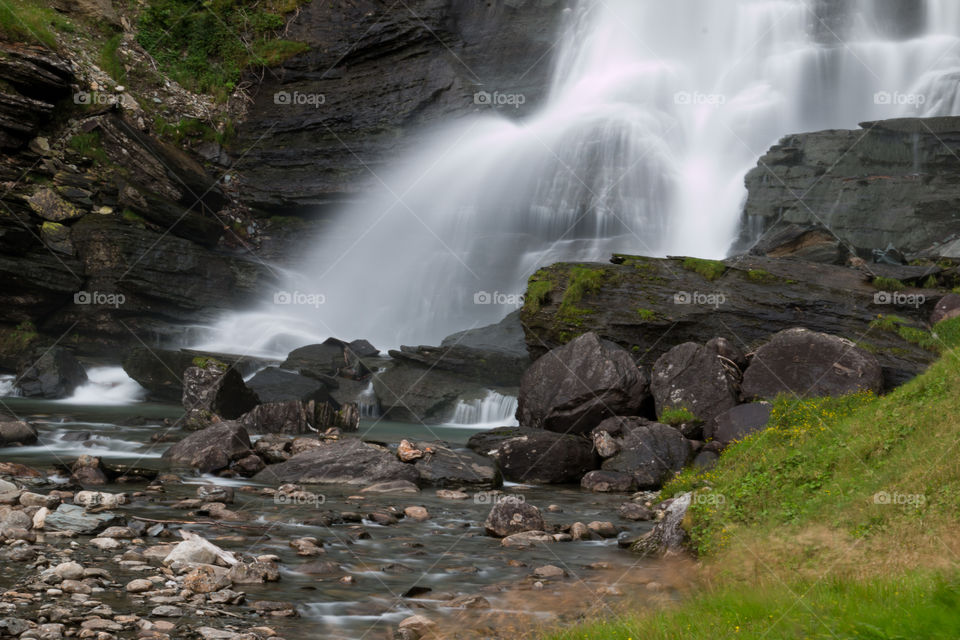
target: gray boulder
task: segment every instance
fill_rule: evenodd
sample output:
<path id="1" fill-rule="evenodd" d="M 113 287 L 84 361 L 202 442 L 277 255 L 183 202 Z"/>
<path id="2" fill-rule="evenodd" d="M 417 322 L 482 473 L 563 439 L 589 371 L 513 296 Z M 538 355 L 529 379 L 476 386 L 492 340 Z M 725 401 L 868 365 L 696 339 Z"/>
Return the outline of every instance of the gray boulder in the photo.
<path id="1" fill-rule="evenodd" d="M 730 359 L 719 355 L 716 341 L 705 347 L 689 342 L 674 347 L 659 358 L 653 366 L 651 388 L 656 404 L 657 415 L 661 416 L 665 410 L 687 408 L 700 420 L 707 421 L 737 404 L 739 377 L 740 372 Z"/>
<path id="2" fill-rule="evenodd" d="M 704 437 L 709 440 L 715 440 L 723 443 L 727 443 L 741 439 L 749 434 L 765 429 L 771 416 L 772 405 L 766 402 L 758 402 L 739 405 L 728 410 L 717 416 L 704 426 Z"/>
<path id="3" fill-rule="evenodd" d="M 255 393 L 246 386 L 240 373 L 231 367 L 224 368 L 216 362 L 203 367 L 189 367 L 184 373 L 182 403 L 186 410 L 207 410 L 230 421 L 238 418 L 258 404 L 258 399 Z"/>
<path id="4" fill-rule="evenodd" d="M 251 442 L 245 428 L 237 422 L 224 421 L 193 433 L 171 447 L 161 456 L 169 465 L 192 467 L 204 474 L 226 468 L 233 462 L 248 455 L 251 449 Z"/>
<path id="5" fill-rule="evenodd" d="M 70 504 L 60 504 L 55 511 L 48 513 L 44 521 L 44 529 L 54 531 L 71 531 L 81 535 L 91 535 L 104 530 L 109 526 L 122 524 L 122 518 L 112 512 L 101 512 L 95 513 L 87 512 L 83 507 Z"/>
<path id="6" fill-rule="evenodd" d="M 425 452 L 414 464 L 422 482 L 437 487 L 469 487 L 489 489 L 496 488 L 502 485 L 502 477 L 496 463 L 469 450 L 451 448 L 443 444 L 422 442 L 416 444 L 416 448 Z"/>
<path id="7" fill-rule="evenodd" d="M 274 484 L 292 483 L 313 484 L 337 484 L 366 486 L 376 483 L 401 480 L 417 483 L 420 475 L 413 466 L 401 462 L 386 449 L 354 439 L 346 439 L 324 443 L 320 446 L 298 454 L 281 463 L 269 466 L 254 477 L 256 481 Z"/>
<path id="8" fill-rule="evenodd" d="M 945 296 L 938 301 L 930 318 L 930 324 L 935 325 L 942 321 L 960 316 L 960 294 L 952 293 Z"/>
<path id="9" fill-rule="evenodd" d="M 515 534 L 530 531 L 544 531 L 544 521 L 538 508 L 533 505 L 514 497 L 504 497 L 495 503 L 484 523 L 484 527 L 487 534 L 494 537 L 503 538 Z"/>
<path id="10" fill-rule="evenodd" d="M 267 367 L 253 376 L 246 384 L 257 396 L 260 403 L 279 403 L 291 401 L 330 401 L 330 395 L 326 385 L 321 381 L 274 367 Z"/>
<path id="11" fill-rule="evenodd" d="M 295 400 L 258 405 L 236 420 L 251 433 L 260 434 L 305 434 L 323 432 L 330 428 L 335 427 L 345 431 L 356 431 L 359 425 L 359 416 L 356 410 L 356 405 L 348 404 L 338 408 L 325 401 L 304 401 Z"/>
<path id="12" fill-rule="evenodd" d="M 36 430 L 29 424 L 23 421 L 11 420 L 5 420 L 0 417 L 0 447 L 20 445 L 27 445 L 36 443 L 38 438 Z"/>
<path id="13" fill-rule="evenodd" d="M 57 346 L 48 349 L 42 347 L 29 353 L 21 362 L 18 368 L 17 386 L 23 396 L 51 399 L 58 399 L 70 396 L 76 388 L 88 381 L 85 370 L 68 349 Z"/>
<path id="14" fill-rule="evenodd" d="M 619 427 L 621 435 L 618 439 L 619 451 L 602 463 L 603 471 L 615 471 L 633 476 L 639 489 L 658 489 L 678 471 L 686 465 L 692 454 L 692 444 L 676 429 L 667 425 L 648 421 L 642 418 L 629 417 L 623 418 L 612 418 L 600 425 L 598 429 L 611 430 L 611 422 Z"/>
<path id="15" fill-rule="evenodd" d="M 543 484 L 562 484 L 578 482 L 587 472 L 597 467 L 599 462 L 590 440 L 580 435 L 570 435 L 522 427 L 502 427 L 474 434 L 467 443 L 467 447 L 477 453 L 495 460 L 505 478 L 510 481 Z"/>

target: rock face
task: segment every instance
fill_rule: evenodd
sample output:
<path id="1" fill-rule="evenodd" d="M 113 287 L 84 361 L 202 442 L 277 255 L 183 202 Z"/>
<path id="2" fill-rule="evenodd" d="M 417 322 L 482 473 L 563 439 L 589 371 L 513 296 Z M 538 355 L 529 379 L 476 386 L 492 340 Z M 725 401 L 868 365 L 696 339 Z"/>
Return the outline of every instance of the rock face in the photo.
<path id="1" fill-rule="evenodd" d="M 634 353 L 641 364 L 651 365 L 670 348 L 686 342 L 704 343 L 719 336 L 742 348 L 759 345 L 776 332 L 796 326 L 856 340 L 875 354 L 883 369 L 885 390 L 896 387 L 926 369 L 936 356 L 899 336 L 896 332 L 870 328 L 877 315 L 894 313 L 919 327 L 925 323 L 940 292 L 932 290 L 915 290 L 930 302 L 925 306 L 891 305 L 878 298 L 872 273 L 854 268 L 814 263 L 796 259 L 741 256 L 718 263 L 706 263 L 676 258 L 662 259 L 615 255 L 616 264 L 556 264 L 537 272 L 530 280 L 538 287 L 527 292 L 528 299 L 538 293 L 540 306 L 526 306 L 522 313 L 530 354 L 537 357 L 584 331 L 592 331 Z M 601 285 L 578 301 L 577 324 L 571 324 L 559 309 L 576 267 L 598 271 Z"/>
<path id="2" fill-rule="evenodd" d="M 488 535 L 501 538 L 529 531 L 542 531 L 544 527 L 544 521 L 538 508 L 521 500 L 509 497 L 505 497 L 494 505 L 484 523 L 484 527 Z"/>
<path id="3" fill-rule="evenodd" d="M 465 0 L 413 0 L 404 11 L 391 10 L 387 2 L 304 4 L 283 37 L 307 43 L 310 50 L 285 62 L 282 68 L 263 77 L 248 119 L 238 132 L 239 165 L 247 182 L 245 198 L 263 209 L 290 211 L 291 207 L 335 204 L 360 192 L 368 177 L 368 166 L 377 166 L 418 141 L 405 135 L 430 123 L 478 110 L 473 94 L 481 90 L 525 94 L 527 108 L 534 107 L 549 78 L 550 57 L 565 4 L 552 0 L 498 0 L 481 4 Z M 324 97 L 322 106 L 275 98 L 278 93 L 289 97 L 295 94 Z M 273 140 L 270 145 L 255 144 L 267 134 Z M 363 142 L 345 147 L 343 139 Z"/>
<path id="4" fill-rule="evenodd" d="M 474 434 L 466 446 L 478 454 L 495 460 L 505 479 L 519 483 L 561 484 L 578 482 L 585 474 L 598 466 L 599 461 L 589 440 L 581 436 L 561 434 L 537 429 L 518 427 L 503 427 Z"/>
<path id="5" fill-rule="evenodd" d="M 19 368 L 17 386 L 25 397 L 39 397 L 49 399 L 57 399 L 66 397 L 72 394 L 76 388 L 87 381 L 87 375 L 83 367 L 68 349 L 57 346 L 48 349 L 42 348 L 27 355 Z"/>
<path id="6" fill-rule="evenodd" d="M 238 418 L 252 409 L 258 404 L 257 395 L 246 386 L 241 375 L 232 368 L 223 369 L 217 364 L 212 364 L 205 367 L 190 367 L 184 372 L 182 404 L 187 411 L 196 410 L 205 410 L 229 420 Z"/>
<path id="7" fill-rule="evenodd" d="M 182 375 L 185 370 L 194 365 L 199 357 L 208 361 L 211 357 L 246 376 L 268 363 L 256 358 L 226 354 L 202 353 L 186 349 L 174 350 L 140 347 L 127 350 L 121 362 L 125 372 L 147 390 L 152 400 L 181 402 L 183 395 Z"/>
<path id="8" fill-rule="evenodd" d="M 611 415 L 637 415 L 648 398 L 649 381 L 626 351 L 614 344 L 601 340 L 597 334 L 590 332 L 572 341 L 567 345 L 553 350 L 538 359 L 524 374 L 520 390 L 517 418 L 523 426 L 545 429 L 560 433 L 585 433 Z"/>
<path id="9" fill-rule="evenodd" d="M 744 375 L 743 393 L 746 398 L 773 398 L 782 393 L 793 394 L 802 397 L 837 396 L 864 390 L 879 392 L 883 387 L 882 371 L 877 358 L 845 339 L 800 328 L 793 328 L 778 333 L 768 342 L 758 349 Z"/>
<path id="10" fill-rule="evenodd" d="M 639 489 L 658 489 L 678 471 L 682 469 L 691 458 L 692 450 L 690 442 L 675 428 L 640 418 L 618 417 L 606 420 L 597 427 L 597 431 L 606 431 L 615 437 L 618 445 L 618 452 L 601 463 L 603 471 L 614 471 L 632 476 Z"/>
<path id="11" fill-rule="evenodd" d="M 930 318 L 930 324 L 935 325 L 945 320 L 960 317 L 960 294 L 951 293 L 945 296 L 938 301 L 934 310 Z"/>
<path id="12" fill-rule="evenodd" d="M 692 343 L 684 343 L 673 348 L 658 359 L 654 365 L 652 372 L 651 390 L 654 397 L 658 417 L 667 409 L 688 409 L 700 420 L 706 421 L 736 405 L 739 392 L 740 371 L 732 360 L 722 358 L 712 346 L 703 346 Z"/>
<path id="13" fill-rule="evenodd" d="M 846 243 L 869 254 L 870 250 L 894 245 L 909 256 L 922 255 L 960 257 L 959 215 L 955 205 L 960 195 L 954 176 L 960 169 L 960 160 L 951 151 L 960 141 L 960 117 L 922 118 L 910 118 L 861 123 L 861 130 L 832 130 L 786 136 L 766 153 L 745 179 L 748 193 L 743 215 L 766 228 L 778 220 L 803 225 L 825 224 Z M 794 194 L 803 194 L 802 204 Z M 750 241 L 744 237 L 741 247 Z"/>
<path id="14" fill-rule="evenodd" d="M 718 415 L 704 426 L 704 438 L 726 444 L 766 428 L 770 418 L 772 407 L 768 402 L 759 402 L 739 405 L 728 410 Z"/>
<path id="15" fill-rule="evenodd" d="M 174 445 L 163 454 L 163 459 L 172 465 L 192 467 L 203 473 L 224 469 L 233 461 L 240 459 L 249 453 L 251 444 L 248 434 L 242 426 L 234 422 L 220 422 L 200 431 L 193 433 Z"/>
<path id="16" fill-rule="evenodd" d="M 404 480 L 416 483 L 419 479 L 419 475 L 413 466 L 401 462 L 387 450 L 358 440 L 342 440 L 324 443 L 318 447 L 294 456 L 284 462 L 268 467 L 253 478 L 257 481 L 278 484 L 284 483 L 365 485 L 398 480 Z"/>
<path id="17" fill-rule="evenodd" d="M 417 448 L 425 452 L 423 456 L 415 461 L 414 465 L 423 483 L 439 487 L 461 487 L 468 486 L 487 489 L 497 488 L 502 485 L 502 477 L 496 463 L 487 458 L 468 450 L 454 449 L 438 443 L 418 443 Z"/>

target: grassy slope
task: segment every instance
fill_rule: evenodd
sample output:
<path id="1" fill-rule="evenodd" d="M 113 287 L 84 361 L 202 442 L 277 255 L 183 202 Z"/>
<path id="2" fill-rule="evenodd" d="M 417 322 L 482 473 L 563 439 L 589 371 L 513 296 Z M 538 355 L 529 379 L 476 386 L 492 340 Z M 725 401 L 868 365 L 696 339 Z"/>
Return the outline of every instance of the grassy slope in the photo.
<path id="1" fill-rule="evenodd" d="M 866 395 L 804 401 L 782 398 L 776 402 L 772 428 L 729 447 L 714 470 L 703 475 L 687 471 L 666 488 L 666 494 L 697 490 L 687 523 L 694 546 L 703 559 L 702 585 L 685 603 L 659 612 L 631 613 L 618 620 L 589 624 L 554 635 L 555 640 L 650 638 L 953 638 L 960 637 L 960 530 L 960 349 L 960 318 L 939 324 L 934 334 L 944 354 L 926 373 L 882 399 Z"/>

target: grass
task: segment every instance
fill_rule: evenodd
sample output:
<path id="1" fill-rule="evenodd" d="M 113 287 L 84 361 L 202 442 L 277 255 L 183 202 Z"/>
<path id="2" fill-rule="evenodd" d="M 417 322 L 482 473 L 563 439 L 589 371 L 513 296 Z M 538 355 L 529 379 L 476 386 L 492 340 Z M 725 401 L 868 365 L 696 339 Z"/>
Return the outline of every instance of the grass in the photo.
<path id="1" fill-rule="evenodd" d="M 941 340 L 931 332 L 909 325 L 910 321 L 895 315 L 880 315 L 870 323 L 872 328 L 895 333 L 905 340 L 935 353 L 940 353 L 944 345 Z"/>
<path id="2" fill-rule="evenodd" d="M 906 288 L 903 282 L 894 278 L 880 277 L 876 277 L 873 281 L 874 288 L 884 291 L 900 291 Z"/>
<path id="3" fill-rule="evenodd" d="M 718 261 L 695 258 L 685 258 L 682 264 L 683 268 L 689 271 L 693 271 L 709 281 L 713 281 L 723 276 L 727 268 L 722 262 Z"/>
<path id="4" fill-rule="evenodd" d="M 99 59 L 99 65 L 113 80 L 119 84 L 124 84 L 126 81 L 126 70 L 118 54 L 119 48 L 122 42 L 123 36 L 122 32 L 109 37 L 101 49 Z"/>
<path id="5" fill-rule="evenodd" d="M 678 426 L 686 423 L 697 422 L 698 418 L 689 409 L 685 408 L 667 408 L 663 410 L 658 418 L 658 422 L 672 426 Z"/>
<path id="6" fill-rule="evenodd" d="M 554 287 L 553 283 L 548 280 L 534 280 L 539 276 L 536 274 L 530 278 L 524 300 L 524 310 L 529 313 L 538 313 L 548 298 Z"/>
<path id="7" fill-rule="evenodd" d="M 641 320 L 646 321 L 652 321 L 656 319 L 657 315 L 655 311 L 650 309 L 642 308 L 638 308 L 637 313 Z"/>
<path id="8" fill-rule="evenodd" d="M 772 282 L 777 280 L 777 277 L 765 270 L 761 269 L 751 269 L 747 271 L 748 278 L 752 281 L 761 283 L 768 282 Z"/>
<path id="9" fill-rule="evenodd" d="M 571 269 L 569 279 L 558 309 L 557 317 L 563 322 L 576 325 L 582 324 L 582 318 L 593 313 L 593 311 L 576 307 L 586 294 L 599 291 L 603 284 L 604 276 L 604 270 L 579 266 Z"/>
<path id="10" fill-rule="evenodd" d="M 69 147 L 83 157 L 91 160 L 98 164 L 102 164 L 110 161 L 102 146 L 102 141 L 98 132 L 94 131 L 93 132 L 77 134 L 70 138 L 68 142 Z"/>
<path id="11" fill-rule="evenodd" d="M 943 356 L 921 375 L 882 398 L 865 392 L 839 398 L 794 399 L 783 396 L 775 401 L 769 428 L 730 445 L 711 471 L 686 470 L 664 488 L 665 497 L 692 490 L 711 499 L 695 499 L 684 522 L 694 552 L 701 558 L 700 580 L 691 597 L 670 608 L 634 611 L 619 618 L 587 624 L 548 635 L 552 640 L 650 638 L 712 639 L 717 638 L 960 638 L 960 574 L 957 563 L 960 553 L 957 504 L 960 500 L 960 459 L 951 448 L 960 435 L 960 320 L 942 321 L 935 329 Z"/>
<path id="12" fill-rule="evenodd" d="M 25 42 L 33 44 L 41 44 L 51 49 L 56 49 L 57 45 L 56 36 L 56 31 L 73 32 L 74 26 L 54 10 L 37 4 L 28 0 L 0 0 L 0 35 L 5 39 L 15 42 Z"/>

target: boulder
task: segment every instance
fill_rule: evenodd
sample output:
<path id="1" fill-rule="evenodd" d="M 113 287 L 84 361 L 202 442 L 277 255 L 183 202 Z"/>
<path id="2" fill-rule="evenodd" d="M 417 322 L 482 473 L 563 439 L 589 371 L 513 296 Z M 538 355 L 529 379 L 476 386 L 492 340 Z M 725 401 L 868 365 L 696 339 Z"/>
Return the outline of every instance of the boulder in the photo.
<path id="1" fill-rule="evenodd" d="M 737 404 L 740 371 L 731 360 L 719 355 L 717 347 L 719 343 L 713 343 L 709 346 L 703 346 L 692 343 L 684 343 L 671 349 L 657 360 L 653 367 L 651 387 L 659 417 L 668 409 L 689 409 L 700 421 L 707 421 Z"/>
<path id="2" fill-rule="evenodd" d="M 511 535 L 530 531 L 542 531 L 544 527 L 544 521 L 539 509 L 533 505 L 514 497 L 505 497 L 496 501 L 483 524 L 487 535 L 500 538 L 504 538 Z"/>
<path id="3" fill-rule="evenodd" d="M 18 445 L 27 445 L 37 443 L 37 431 L 29 424 L 23 421 L 11 420 L 4 420 L 0 419 L 0 447 L 4 447 Z"/>
<path id="4" fill-rule="evenodd" d="M 704 435 L 705 439 L 728 443 L 742 438 L 752 433 L 765 429 L 769 421 L 772 409 L 772 405 L 766 402 L 759 402 L 739 405 L 732 408 L 717 416 L 704 426 Z"/>
<path id="5" fill-rule="evenodd" d="M 756 351 L 744 375 L 742 389 L 744 398 L 762 398 L 771 399 L 783 393 L 804 397 L 838 396 L 860 391 L 879 392 L 883 386 L 883 373 L 877 358 L 847 339 L 802 328 L 791 328 L 778 333 Z"/>
<path id="6" fill-rule="evenodd" d="M 82 535 L 92 535 L 104 530 L 109 526 L 122 524 L 122 519 L 117 515 L 108 511 L 95 513 L 87 512 L 82 506 L 67 504 L 60 504 L 55 511 L 48 513 L 44 522 L 44 530 L 51 531 L 70 531 Z"/>
<path id="7" fill-rule="evenodd" d="M 477 453 L 495 460 L 506 480 L 517 482 L 526 482 L 540 484 L 562 484 L 578 482 L 584 474 L 597 467 L 599 463 L 590 441 L 583 436 L 562 434 L 544 430 L 519 427 L 502 427 L 474 434 L 467 443 L 467 447 Z"/>
<path id="8" fill-rule="evenodd" d="M 521 425 L 562 433 L 585 433 L 612 415 L 638 415 L 648 397 L 649 382 L 646 376 L 636 365 L 627 351 L 591 332 L 549 352 L 532 364 L 524 375 L 521 383 L 517 416 Z"/>
<path id="9" fill-rule="evenodd" d="M 203 367 L 194 366 L 188 368 L 183 374 L 183 389 L 182 404 L 186 410 L 207 410 L 228 420 L 235 420 L 255 407 L 259 403 L 256 394 L 246 386 L 240 373 L 231 367 L 212 362 Z"/>
<path id="10" fill-rule="evenodd" d="M 502 485 L 502 477 L 496 463 L 469 450 L 451 448 L 443 444 L 422 442 L 417 444 L 417 449 L 424 451 L 424 455 L 415 461 L 414 466 L 419 474 L 422 483 L 442 488 L 451 487 L 467 487 L 489 489 L 496 488 Z"/>
<path id="11" fill-rule="evenodd" d="M 670 555 L 682 552 L 689 538 L 683 522 L 692 500 L 692 494 L 688 492 L 676 497 L 667 508 L 664 517 L 647 533 L 634 543 L 632 550 L 645 556 Z"/>
<path id="12" fill-rule="evenodd" d="M 321 344 L 309 345 L 293 350 L 279 367 L 298 372 L 302 375 L 323 381 L 331 377 L 341 377 L 355 380 L 364 378 L 370 374 L 370 370 L 364 364 L 361 358 L 374 357 L 379 353 L 367 340 L 356 340 L 350 343 L 334 338 L 329 338 Z"/>
<path id="13" fill-rule="evenodd" d="M 18 368 L 17 387 L 23 396 L 51 399 L 60 399 L 72 395 L 76 388 L 88 381 L 83 367 L 68 349 L 57 346 L 48 349 L 42 348 L 30 352 L 22 361 Z"/>
<path id="14" fill-rule="evenodd" d="M 942 321 L 960 316 L 960 294 L 952 293 L 941 298 L 937 303 L 934 310 L 931 315 L 930 320 L 930 325 L 935 325 Z"/>
<path id="15" fill-rule="evenodd" d="M 231 462 L 244 457 L 249 454 L 251 447 L 249 436 L 245 428 L 236 422 L 225 421 L 212 425 L 205 429 L 191 434 L 168 449 L 162 456 L 165 461 L 174 466 L 186 466 L 195 468 L 202 473 L 206 473 L 226 468 Z"/>
<path id="16" fill-rule="evenodd" d="M 691 444 L 678 430 L 666 425 L 635 417 L 609 418 L 598 429 L 621 433 L 622 437 L 618 438 L 619 452 L 602 463 L 602 469 L 606 471 L 614 471 L 630 475 L 635 479 L 638 489 L 658 489 L 678 471 L 686 465 L 692 454 Z"/>
<path id="17" fill-rule="evenodd" d="M 632 474 L 605 470 L 595 470 L 588 473 L 581 479 L 581 488 L 597 493 L 623 493 L 635 491 L 638 484 Z"/>
<path id="18" fill-rule="evenodd" d="M 413 466 L 400 462 L 389 450 L 354 439 L 346 439 L 338 441 L 326 442 L 315 448 L 293 456 L 284 462 L 269 466 L 254 477 L 256 481 L 274 484 L 293 482 L 307 484 L 340 484 L 356 486 L 366 486 L 375 483 L 402 480 L 418 483 L 419 475 Z"/>
<path id="19" fill-rule="evenodd" d="M 181 529 L 180 534 L 184 539 L 174 547 L 163 559 L 163 564 L 168 567 L 175 563 L 186 564 L 205 564 L 209 565 L 218 564 L 222 566 L 234 566 L 239 562 L 233 553 L 224 550 L 197 534 Z"/>
<path id="20" fill-rule="evenodd" d="M 429 367 L 410 360 L 391 361 L 385 370 L 373 375 L 374 392 L 380 404 L 382 417 L 396 421 L 418 423 L 440 423 L 446 421 L 452 413 L 459 399 L 466 394 L 478 392 L 480 384 L 450 372 Z"/>
<path id="21" fill-rule="evenodd" d="M 292 400 L 258 405 L 237 420 L 251 433 L 262 434 L 289 434 L 296 435 L 323 432 L 330 428 L 338 428 L 344 431 L 356 431 L 359 426 L 359 414 L 354 404 L 348 404 L 338 408 L 329 402 L 312 400 L 304 402 L 299 400 Z"/>
<path id="22" fill-rule="evenodd" d="M 283 370 L 277 367 L 267 367 L 255 374 L 246 384 L 250 389 L 256 393 L 260 403 L 284 403 L 292 401 L 306 402 L 312 400 L 319 402 L 331 400 L 327 387 L 324 383 L 313 378 Z"/>

